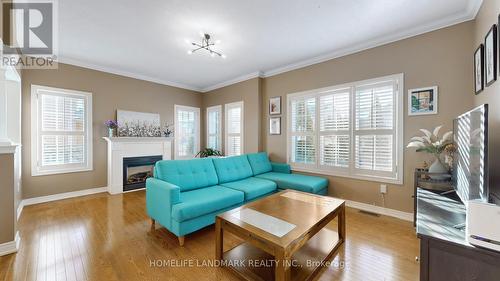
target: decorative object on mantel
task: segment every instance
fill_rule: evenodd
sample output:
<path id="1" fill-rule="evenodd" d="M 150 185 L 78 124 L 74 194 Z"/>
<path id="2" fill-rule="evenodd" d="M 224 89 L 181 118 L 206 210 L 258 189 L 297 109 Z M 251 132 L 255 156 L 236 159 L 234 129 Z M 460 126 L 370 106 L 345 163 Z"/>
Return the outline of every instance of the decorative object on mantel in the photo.
<path id="1" fill-rule="evenodd" d="M 160 115 L 155 113 L 133 112 L 134 111 L 117 110 L 118 132 L 119 137 L 162 137 L 162 132 L 160 124 Z"/>
<path id="2" fill-rule="evenodd" d="M 484 82 L 483 78 L 484 74 L 484 46 L 485 45 L 481 44 L 480 45 L 476 50 L 474 54 L 474 75 L 475 89 L 475 93 L 476 95 L 480 93 L 484 88 Z"/>
<path id="3" fill-rule="evenodd" d="M 108 130 L 108 135 L 110 138 L 115 136 L 115 131 L 118 126 L 118 123 L 114 120 L 108 120 L 104 123 Z"/>
<path id="4" fill-rule="evenodd" d="M 429 173 L 446 173 L 450 170 L 442 163 L 441 156 L 447 146 L 452 145 L 452 141 L 453 133 L 452 131 L 447 132 L 439 139 L 439 132 L 442 126 L 437 126 L 432 133 L 428 130 L 424 129 L 419 130 L 425 134 L 420 137 L 418 136 L 412 137 L 410 142 L 407 146 L 407 148 L 415 147 L 417 152 L 426 152 L 433 155 L 435 159 L 433 163 L 429 168 Z M 439 180 L 443 179 L 443 175 L 436 176 L 429 175 L 432 179 Z"/>
<path id="5" fill-rule="evenodd" d="M 485 37 L 484 50 L 485 54 L 484 58 L 485 62 L 485 67 L 484 74 L 485 78 L 486 86 L 489 86 L 494 83 L 497 79 L 497 26 L 495 23 L 488 32 Z"/>
<path id="6" fill-rule="evenodd" d="M 272 115 L 277 115 L 281 114 L 281 96 L 276 96 L 278 97 L 273 97 L 269 99 L 269 114 Z"/>
<path id="7" fill-rule="evenodd" d="M 173 132 L 174 134 L 173 127 L 174 125 L 171 123 L 166 123 L 164 127 L 163 128 L 162 133 L 164 137 L 173 137 Z"/>
<path id="8" fill-rule="evenodd" d="M 210 158 L 220 157 L 224 156 L 221 151 L 214 149 L 210 148 L 206 148 L 198 152 L 195 156 L 195 157 L 200 156 L 198 157 L 203 158 L 212 157 Z"/>
<path id="9" fill-rule="evenodd" d="M 416 89 L 410 89 L 408 92 L 408 115 L 411 116 L 421 115 L 438 114 L 438 86 L 431 86 L 433 87 L 428 87 Z"/>

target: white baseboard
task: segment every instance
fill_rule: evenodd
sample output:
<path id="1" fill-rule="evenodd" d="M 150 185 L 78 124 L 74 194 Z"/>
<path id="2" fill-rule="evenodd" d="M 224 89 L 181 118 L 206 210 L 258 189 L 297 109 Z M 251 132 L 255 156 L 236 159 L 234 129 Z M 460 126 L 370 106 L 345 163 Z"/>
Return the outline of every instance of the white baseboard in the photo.
<path id="1" fill-rule="evenodd" d="M 45 196 L 32 198 L 23 199 L 20 205 L 22 205 L 21 210 L 25 206 L 37 204 L 54 201 L 71 198 L 88 195 L 100 193 L 107 192 L 107 187 L 102 187 L 98 188 L 94 188 L 82 190 L 71 192 L 57 194 Z"/>
<path id="2" fill-rule="evenodd" d="M 14 241 L 12 241 L 0 244 L 0 256 L 2 256 L 10 254 L 15 253 L 18 251 L 20 243 L 20 237 L 19 232 L 16 232 L 15 238 Z"/>
<path id="3" fill-rule="evenodd" d="M 368 204 L 354 201 L 346 200 L 346 206 L 361 210 L 362 210 L 374 213 L 393 217 L 407 221 L 413 221 L 413 213 L 402 212 L 402 211 L 382 207 Z"/>

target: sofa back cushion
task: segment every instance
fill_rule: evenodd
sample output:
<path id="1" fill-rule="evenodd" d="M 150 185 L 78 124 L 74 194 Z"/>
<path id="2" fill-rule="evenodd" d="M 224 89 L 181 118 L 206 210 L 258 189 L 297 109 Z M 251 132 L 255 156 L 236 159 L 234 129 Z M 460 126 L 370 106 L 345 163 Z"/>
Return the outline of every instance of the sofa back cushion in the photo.
<path id="1" fill-rule="evenodd" d="M 212 161 L 212 159 L 207 158 L 203 159 L 179 160 L 165 160 L 156 162 L 155 169 L 155 178 L 171 183 L 180 187 L 180 192 L 206 187 L 213 186 L 218 184 L 218 179 L 216 171 Z"/>
<path id="2" fill-rule="evenodd" d="M 253 175 L 257 175 L 269 172 L 273 171 L 272 170 L 272 166 L 270 161 L 266 152 L 261 152 L 257 153 L 249 154 L 247 156 L 253 172 Z"/>
<path id="3" fill-rule="evenodd" d="M 239 155 L 241 156 L 236 156 L 221 158 L 213 158 L 214 165 L 219 179 L 219 184 L 243 179 L 253 176 L 251 167 L 249 163 L 246 155 Z"/>

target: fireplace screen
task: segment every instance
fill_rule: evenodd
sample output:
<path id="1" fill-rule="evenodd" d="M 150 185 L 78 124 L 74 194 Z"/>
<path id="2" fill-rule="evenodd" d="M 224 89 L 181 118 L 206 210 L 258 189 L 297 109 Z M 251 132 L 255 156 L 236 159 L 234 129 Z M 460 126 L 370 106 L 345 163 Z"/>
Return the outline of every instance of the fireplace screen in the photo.
<path id="1" fill-rule="evenodd" d="M 145 186 L 146 179 L 153 176 L 154 170 L 154 166 L 157 161 L 162 160 L 162 156 L 147 156 L 145 157 L 128 157 L 123 159 L 123 190 L 126 191 L 137 189 L 144 188 Z"/>

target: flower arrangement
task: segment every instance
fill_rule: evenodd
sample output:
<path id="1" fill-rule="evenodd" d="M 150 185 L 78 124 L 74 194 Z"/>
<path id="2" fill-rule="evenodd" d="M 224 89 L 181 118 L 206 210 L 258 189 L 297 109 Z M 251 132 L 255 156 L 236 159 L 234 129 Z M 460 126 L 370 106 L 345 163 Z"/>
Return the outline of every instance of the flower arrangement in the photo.
<path id="1" fill-rule="evenodd" d="M 435 159 L 434 163 L 429 167 L 429 172 L 434 173 L 443 173 L 448 172 L 448 168 L 444 167 L 441 161 L 441 155 L 445 152 L 446 154 L 453 153 L 453 132 L 451 131 L 445 133 L 439 138 L 439 133 L 442 127 L 443 126 L 437 126 L 432 132 L 428 130 L 424 129 L 419 130 L 425 134 L 422 136 L 418 136 L 412 137 L 410 142 L 407 146 L 407 148 L 416 148 L 416 152 L 426 152 L 433 155 Z M 449 166 L 452 165 L 446 161 Z"/>
<path id="2" fill-rule="evenodd" d="M 108 136 L 110 137 L 114 137 L 114 132 L 118 125 L 117 121 L 113 120 L 106 120 L 104 123 L 104 124 L 108 129 Z"/>
<path id="3" fill-rule="evenodd" d="M 105 126 L 109 129 L 114 129 L 118 127 L 118 123 L 114 120 L 108 120 L 104 122 Z"/>

